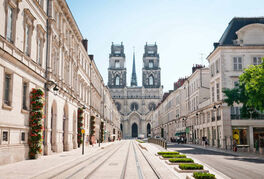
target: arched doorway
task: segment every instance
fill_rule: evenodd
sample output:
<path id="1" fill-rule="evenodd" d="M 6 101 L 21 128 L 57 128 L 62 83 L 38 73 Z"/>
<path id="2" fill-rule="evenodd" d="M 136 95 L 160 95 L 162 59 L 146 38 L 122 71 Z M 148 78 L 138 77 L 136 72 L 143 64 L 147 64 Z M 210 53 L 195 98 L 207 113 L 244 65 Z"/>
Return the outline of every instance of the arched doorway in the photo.
<path id="1" fill-rule="evenodd" d="M 51 123 L 50 127 L 51 131 L 50 129 L 50 138 L 51 150 L 52 152 L 56 152 L 57 150 L 57 148 L 56 143 L 57 145 L 56 137 L 57 139 L 56 134 L 57 136 L 56 132 L 57 133 L 56 129 L 57 123 L 56 124 L 57 120 L 57 106 L 55 101 L 54 101 L 51 108 L 51 121 L 50 125 Z"/>
<path id="2" fill-rule="evenodd" d="M 73 148 L 76 149 L 77 147 L 77 124 L 76 115 L 76 111 L 74 111 L 73 114 L 73 134 L 72 138 L 73 144 Z"/>
<path id="3" fill-rule="evenodd" d="M 132 128 L 132 138 L 134 138 L 138 137 L 138 125 L 135 123 L 133 123 Z"/>
<path id="4" fill-rule="evenodd" d="M 148 122 L 147 127 L 147 137 L 150 137 L 151 131 L 151 126 Z"/>

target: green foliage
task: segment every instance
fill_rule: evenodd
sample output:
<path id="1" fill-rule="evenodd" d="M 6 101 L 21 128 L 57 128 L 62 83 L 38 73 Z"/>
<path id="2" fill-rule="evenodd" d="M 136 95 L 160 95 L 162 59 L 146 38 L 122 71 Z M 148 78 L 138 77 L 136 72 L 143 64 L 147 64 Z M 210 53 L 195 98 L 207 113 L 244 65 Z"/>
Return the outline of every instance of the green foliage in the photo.
<path id="1" fill-rule="evenodd" d="M 183 170 L 196 170 L 197 169 L 198 170 L 202 170 L 203 169 L 203 165 L 197 164 L 179 164 L 179 168 Z"/>
<path id="2" fill-rule="evenodd" d="M 84 129 L 83 120 L 83 112 L 84 114 L 83 108 L 78 108 L 78 138 L 77 136 L 78 147 L 80 147 L 80 146 L 83 142 L 83 136 L 81 132 L 82 129 Z"/>
<path id="3" fill-rule="evenodd" d="M 163 158 L 186 158 L 186 155 L 162 155 Z"/>
<path id="4" fill-rule="evenodd" d="M 171 162 L 174 163 L 193 163 L 194 161 L 190 158 L 173 158 L 168 160 Z"/>
<path id="5" fill-rule="evenodd" d="M 258 110 L 263 111 L 264 109 L 264 84 L 264 64 L 262 61 L 262 64 L 253 66 L 252 64 L 248 69 L 245 69 L 243 74 L 239 77 L 241 84 L 243 84 L 245 87 L 245 94 L 248 98 L 247 102 L 247 106 L 253 107 Z"/>
<path id="6" fill-rule="evenodd" d="M 156 154 L 161 155 L 178 155 L 180 153 L 178 152 L 159 152 Z"/>
<path id="7" fill-rule="evenodd" d="M 144 141 L 140 140 L 137 139 L 136 141 L 140 143 L 146 143 Z"/>
<path id="8" fill-rule="evenodd" d="M 250 116 L 250 111 L 252 112 L 252 116 L 253 118 L 257 116 L 258 115 L 257 111 L 264 111 L 264 79 L 264 64 L 262 61 L 262 64 L 258 65 L 253 65 L 249 66 L 249 68 L 244 70 L 244 72 L 239 78 L 240 82 L 239 85 L 232 89 L 223 89 L 223 92 L 227 98 L 223 100 L 225 102 L 230 106 L 231 106 L 235 103 L 239 104 L 240 103 L 244 104 L 241 110 L 241 116 L 247 118 L 251 117 Z"/>
<path id="9" fill-rule="evenodd" d="M 43 89 L 32 89 L 30 97 L 31 99 L 31 107 L 29 123 L 29 129 L 30 127 L 29 134 L 29 156 L 32 160 L 33 159 L 37 158 L 37 154 L 41 153 L 42 151 L 42 133 L 44 128 L 43 123 L 43 118 L 45 117 L 43 113 L 44 101 L 44 92 L 41 90 Z"/>
<path id="10" fill-rule="evenodd" d="M 216 178 L 214 174 L 199 172 L 194 172 L 193 175 L 194 178 L 197 179 L 215 179 Z"/>

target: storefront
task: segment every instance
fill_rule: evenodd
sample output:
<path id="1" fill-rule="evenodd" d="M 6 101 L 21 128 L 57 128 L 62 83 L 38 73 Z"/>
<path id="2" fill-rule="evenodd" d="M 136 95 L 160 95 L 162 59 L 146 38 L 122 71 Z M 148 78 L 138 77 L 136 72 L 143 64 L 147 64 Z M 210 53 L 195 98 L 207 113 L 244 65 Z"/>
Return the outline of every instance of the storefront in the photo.
<path id="1" fill-rule="evenodd" d="M 233 140 L 235 140 L 237 145 L 249 145 L 248 134 L 248 128 L 242 127 L 244 128 L 240 127 L 233 127 L 232 132 Z"/>
<path id="2" fill-rule="evenodd" d="M 256 128 L 253 128 L 254 143 L 254 147 L 258 153 L 260 151 L 259 148 L 264 148 L 264 128 L 259 128 L 255 127 Z"/>

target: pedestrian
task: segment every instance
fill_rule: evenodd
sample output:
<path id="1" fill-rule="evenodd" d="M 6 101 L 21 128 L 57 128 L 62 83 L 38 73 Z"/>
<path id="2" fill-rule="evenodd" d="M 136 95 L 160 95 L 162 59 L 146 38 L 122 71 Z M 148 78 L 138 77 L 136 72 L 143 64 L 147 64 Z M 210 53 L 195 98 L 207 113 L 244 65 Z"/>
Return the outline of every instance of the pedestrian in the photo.
<path id="1" fill-rule="evenodd" d="M 235 140 L 233 140 L 233 151 L 236 152 L 237 152 L 237 141 Z"/>

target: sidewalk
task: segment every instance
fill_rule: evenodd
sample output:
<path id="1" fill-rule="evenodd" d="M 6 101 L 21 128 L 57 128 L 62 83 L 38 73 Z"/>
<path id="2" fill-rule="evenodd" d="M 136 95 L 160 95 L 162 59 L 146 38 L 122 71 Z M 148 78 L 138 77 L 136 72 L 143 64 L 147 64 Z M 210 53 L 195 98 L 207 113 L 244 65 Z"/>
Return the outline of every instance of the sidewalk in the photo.
<path id="1" fill-rule="evenodd" d="M 218 152 L 222 152 L 223 153 L 237 156 L 246 157 L 256 158 L 256 159 L 260 158 L 264 159 L 264 155 L 257 154 L 250 152 L 235 152 L 230 150 L 226 150 L 222 149 L 209 146 L 204 147 L 204 146 L 196 144 L 181 144 L 179 145 L 183 145 L 191 147 L 198 148 L 202 149 L 207 150 Z M 168 144 L 168 148 L 170 144 L 176 144 L 174 143 L 169 142 Z"/>
<path id="2" fill-rule="evenodd" d="M 82 147 L 70 151 L 59 153 L 55 153 L 51 155 L 42 156 L 38 159 L 34 160 L 26 160 L 10 164 L 0 166 L 0 178 L 31 178 L 35 176 L 40 175 L 48 171 L 55 170 L 55 169 L 70 163 L 73 162 L 84 159 L 98 151 L 102 149 L 115 143 L 120 142 L 118 141 L 114 142 L 108 143 L 101 143 L 100 147 L 96 143 L 93 147 L 89 145 L 90 146 L 85 146 L 85 152 L 83 156 L 82 153 Z"/>
<path id="3" fill-rule="evenodd" d="M 198 163 L 203 165 L 205 170 L 210 170 L 208 171 L 216 176 L 216 178 L 221 179 L 230 179 L 230 178 L 221 172 L 217 170 L 211 166 L 210 166 L 194 157 L 189 157 L 193 159 L 195 163 Z M 155 154 L 156 153 L 159 151 L 175 151 L 169 148 L 165 149 L 159 145 L 151 143 L 147 143 L 150 145 L 151 145 L 156 148 Z M 190 177 L 193 175 L 190 173 L 180 173 L 176 172 L 176 175 L 180 178 L 186 178 L 187 176 Z M 174 165 L 172 165 L 168 166 L 166 163 L 166 165 L 171 168 L 172 167 L 174 167 Z M 187 157 L 188 159 L 188 154 L 185 154 Z M 172 143 L 167 143 L 170 144 L 174 144 Z M 162 161 L 165 163 L 165 160 Z M 183 145 L 185 145 L 184 143 Z M 188 146 L 187 144 L 186 146 Z"/>

